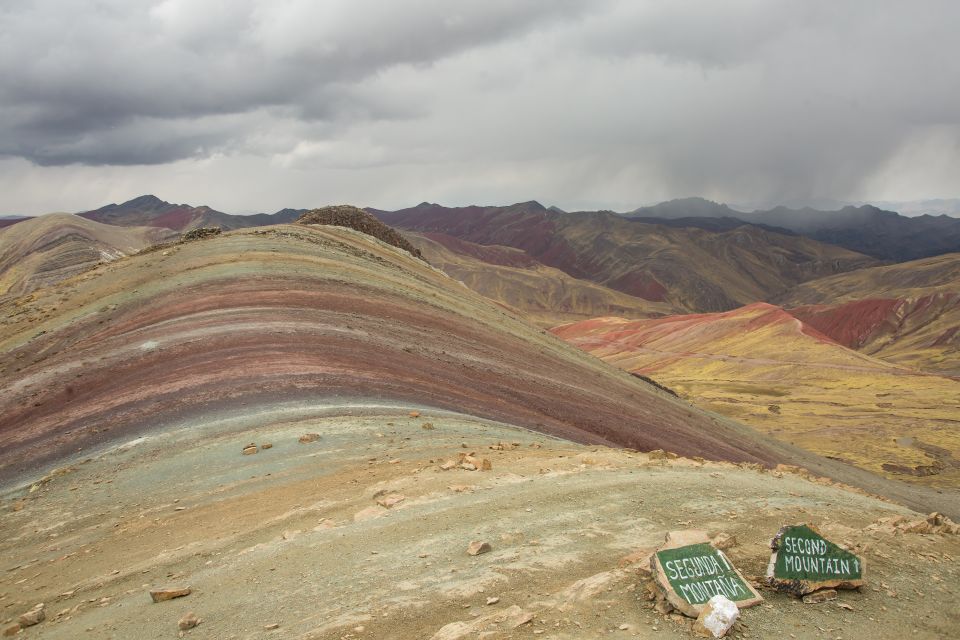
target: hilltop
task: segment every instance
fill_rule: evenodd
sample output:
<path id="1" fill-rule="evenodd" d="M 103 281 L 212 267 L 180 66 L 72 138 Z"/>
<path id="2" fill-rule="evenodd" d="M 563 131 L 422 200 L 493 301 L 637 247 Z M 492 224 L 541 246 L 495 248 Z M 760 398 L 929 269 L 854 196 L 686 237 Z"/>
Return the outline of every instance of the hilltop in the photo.
<path id="1" fill-rule="evenodd" d="M 111 261 L 136 252 L 150 245 L 170 239 L 176 235 L 172 231 L 149 227 L 120 227 L 94 222 L 69 214 L 49 214 L 40 217 L 28 219 L 0 231 L 0 295 L 23 295 L 39 287 L 49 285 L 78 274 L 99 263 Z"/>

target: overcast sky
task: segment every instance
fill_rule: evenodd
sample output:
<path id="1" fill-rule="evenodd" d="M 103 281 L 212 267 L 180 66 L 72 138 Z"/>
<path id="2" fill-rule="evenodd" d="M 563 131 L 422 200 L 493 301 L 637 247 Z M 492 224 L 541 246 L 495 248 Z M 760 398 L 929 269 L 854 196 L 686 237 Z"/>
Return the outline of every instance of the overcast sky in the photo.
<path id="1" fill-rule="evenodd" d="M 610 0 L 3 0 L 0 4 L 0 215 L 86 209 L 144 194 L 238 213 L 343 202 L 394 209 L 427 200 L 447 204 L 504 204 L 532 199 L 570 209 L 630 209 L 660 200 L 694 195 L 752 205 L 821 203 L 828 200 L 889 200 L 960 196 L 960 2 L 946 1 Z"/>

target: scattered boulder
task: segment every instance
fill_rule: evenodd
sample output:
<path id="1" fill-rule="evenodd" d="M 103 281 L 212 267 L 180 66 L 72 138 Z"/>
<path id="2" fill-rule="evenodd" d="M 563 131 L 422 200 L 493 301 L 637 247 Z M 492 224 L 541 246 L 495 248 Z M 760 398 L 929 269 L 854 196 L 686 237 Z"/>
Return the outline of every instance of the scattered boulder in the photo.
<path id="1" fill-rule="evenodd" d="M 770 544 L 772 551 L 767 571 L 767 583 L 779 591 L 801 596 L 826 588 L 854 589 L 863 585 L 864 563 L 860 557 L 825 539 L 815 527 L 805 524 L 782 527 Z"/>
<path id="2" fill-rule="evenodd" d="M 470 462 L 464 462 L 460 464 L 460 468 L 470 471 L 476 471 L 477 469 L 476 465 Z"/>
<path id="3" fill-rule="evenodd" d="M 322 437 L 316 433 L 310 433 L 302 435 L 297 439 L 300 444 L 306 444 L 314 442 L 320 439 Z"/>
<path id="4" fill-rule="evenodd" d="M 180 242 L 187 242 L 204 239 L 220 235 L 223 231 L 218 227 L 200 227 L 187 232 L 180 237 Z"/>
<path id="5" fill-rule="evenodd" d="M 922 519 L 910 520 L 903 516 L 895 516 L 881 519 L 866 529 L 873 531 L 881 531 L 892 534 L 909 533 L 922 534 L 953 535 L 960 534 L 960 526 L 942 514 L 935 512 Z"/>
<path id="6" fill-rule="evenodd" d="M 350 228 L 378 239 L 388 244 L 406 251 L 417 258 L 424 260 L 420 251 L 416 248 L 401 234 L 366 211 L 350 205 L 336 205 L 314 209 L 303 214 L 296 220 L 296 224 L 313 225 L 332 225 Z"/>
<path id="7" fill-rule="evenodd" d="M 183 587 L 181 588 L 169 588 L 153 590 L 150 591 L 150 595 L 154 603 L 157 603 L 191 595 L 192 587 Z"/>
<path id="8" fill-rule="evenodd" d="M 488 471 L 492 470 L 492 462 L 488 459 L 485 458 L 481 460 L 480 471 Z"/>
<path id="9" fill-rule="evenodd" d="M 385 508 L 391 508 L 405 501 L 406 497 L 400 494 L 389 494 L 378 499 L 376 503 Z"/>
<path id="10" fill-rule="evenodd" d="M 533 620 L 534 614 L 521 608 L 515 604 L 504 610 L 499 611 L 467 621 L 459 621 L 446 624 L 432 636 L 429 640 L 460 640 L 468 638 L 484 638 L 493 637 L 506 630 L 512 630 L 529 623 Z"/>
<path id="11" fill-rule="evenodd" d="M 258 453 L 258 446 L 254 443 L 250 443 L 242 449 L 242 455 L 250 455 Z"/>
<path id="12" fill-rule="evenodd" d="M 665 460 L 676 459 L 679 457 L 677 454 L 660 449 L 656 449 L 648 452 L 647 451 L 647 455 L 650 460 Z"/>
<path id="13" fill-rule="evenodd" d="M 499 597 L 493 596 L 495 597 L 488 597 L 486 600 L 486 605 L 491 605 L 496 604 L 500 601 Z"/>
<path id="14" fill-rule="evenodd" d="M 197 617 L 193 612 L 187 612 L 178 622 L 178 627 L 182 632 L 197 627 L 202 621 L 202 619 Z"/>
<path id="15" fill-rule="evenodd" d="M 457 462 L 452 460 L 448 460 L 440 465 L 440 469 L 445 471 L 453 469 L 457 466 Z"/>
<path id="16" fill-rule="evenodd" d="M 273 445 L 271 444 L 273 443 L 265 443 L 260 446 L 260 448 L 263 450 L 271 449 Z"/>
<path id="17" fill-rule="evenodd" d="M 838 599 L 838 592 L 834 589 L 823 589 L 813 593 L 803 596 L 802 600 L 804 604 L 817 604 Z"/>
<path id="18" fill-rule="evenodd" d="M 719 638 L 723 638 L 733 626 L 739 616 L 739 609 L 735 603 L 724 596 L 719 594 L 714 596 L 708 601 L 695 622 L 693 628 L 694 632 L 697 636 Z"/>
<path id="19" fill-rule="evenodd" d="M 264 626 L 264 630 L 268 631 L 275 630 L 280 628 L 280 624 L 278 623 L 273 623 L 265 625 Z"/>
<path id="20" fill-rule="evenodd" d="M 490 552 L 492 549 L 491 545 L 487 542 L 483 541 L 472 541 L 467 548 L 468 555 L 475 556 Z"/>
<path id="21" fill-rule="evenodd" d="M 20 615 L 17 621 L 20 627 L 24 628 L 36 625 L 44 621 L 46 617 L 45 612 L 45 603 L 38 603 L 29 611 Z"/>

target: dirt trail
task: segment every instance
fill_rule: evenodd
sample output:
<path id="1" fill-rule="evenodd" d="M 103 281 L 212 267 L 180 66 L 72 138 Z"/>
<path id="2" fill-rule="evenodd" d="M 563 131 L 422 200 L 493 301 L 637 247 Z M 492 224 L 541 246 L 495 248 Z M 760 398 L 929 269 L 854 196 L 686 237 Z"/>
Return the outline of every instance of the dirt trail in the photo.
<path id="1" fill-rule="evenodd" d="M 960 537 L 870 532 L 863 529 L 883 516 L 915 514 L 902 507 L 795 476 L 764 473 L 727 464 L 651 460 L 644 454 L 565 443 L 536 433 L 420 407 L 342 406 L 338 409 L 277 406 L 224 413 L 197 426 L 188 421 L 74 463 L 34 489 L 8 487 L 2 497 L 6 512 L 0 528 L 0 604 L 4 621 L 40 602 L 47 603 L 48 620 L 23 632 L 25 638 L 176 638 L 178 618 L 192 610 L 204 621 L 186 635 L 195 639 L 297 638 L 304 639 L 407 638 L 516 638 L 689 638 L 688 628 L 654 613 L 641 597 L 643 576 L 620 561 L 635 550 L 654 547 L 668 530 L 693 527 L 734 534 L 740 543 L 728 553 L 748 576 L 764 572 L 769 539 L 783 523 L 814 522 L 837 541 L 857 546 L 868 562 L 868 588 L 840 594 L 849 611 L 830 603 L 810 606 L 764 590 L 767 604 L 745 611 L 736 638 L 945 638 L 955 631 Z M 441 470 L 439 464 L 471 451 L 493 463 L 491 471 Z M 190 585 L 190 597 L 151 604 L 149 587 Z M 489 541 L 493 551 L 473 558 L 465 553 L 470 540 Z M 532 621 L 510 630 L 512 606 L 533 615 Z M 395 493 L 405 498 L 390 509 L 377 506 L 376 499 Z M 250 441 L 274 446 L 245 457 L 241 451 Z M 320 433 L 317 441 L 300 445 L 299 435 Z"/>

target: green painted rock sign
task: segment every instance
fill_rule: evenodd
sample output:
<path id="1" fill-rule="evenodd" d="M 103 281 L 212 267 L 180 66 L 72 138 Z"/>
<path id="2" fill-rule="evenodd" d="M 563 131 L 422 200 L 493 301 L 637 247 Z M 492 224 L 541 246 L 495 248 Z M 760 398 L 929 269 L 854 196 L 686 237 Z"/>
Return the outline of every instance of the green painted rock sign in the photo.
<path id="1" fill-rule="evenodd" d="M 655 580 L 671 604 L 687 616 L 696 617 L 710 598 L 719 594 L 733 601 L 742 609 L 762 602 L 762 598 L 733 566 L 722 551 L 704 543 L 659 550 L 652 557 L 651 565 Z"/>
<path id="2" fill-rule="evenodd" d="M 776 588 L 799 596 L 824 588 L 857 588 L 863 585 L 864 564 L 862 559 L 827 540 L 811 525 L 784 526 L 771 543 L 772 553 L 767 573 L 768 583 Z"/>

